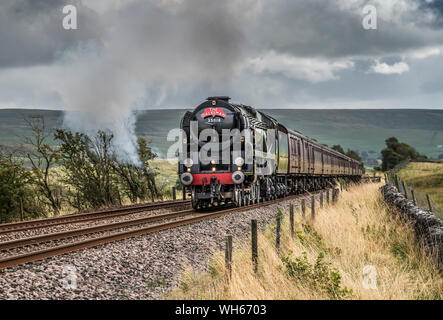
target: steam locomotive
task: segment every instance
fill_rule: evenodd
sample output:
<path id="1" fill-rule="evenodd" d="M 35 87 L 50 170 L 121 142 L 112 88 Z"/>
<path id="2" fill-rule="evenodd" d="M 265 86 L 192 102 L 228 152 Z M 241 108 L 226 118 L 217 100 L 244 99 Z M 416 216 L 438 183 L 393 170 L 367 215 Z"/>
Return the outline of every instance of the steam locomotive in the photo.
<path id="1" fill-rule="evenodd" d="M 289 195 L 318 190 L 336 185 L 339 178 L 358 182 L 364 172 L 363 164 L 309 138 L 296 131 L 287 128 L 268 115 L 249 106 L 229 103 L 230 97 L 218 96 L 208 98 L 192 112 L 186 112 L 181 121 L 182 137 L 182 147 L 178 169 L 180 180 L 185 190 L 191 196 L 193 208 L 200 209 L 232 203 L 238 207 L 284 197 Z"/>

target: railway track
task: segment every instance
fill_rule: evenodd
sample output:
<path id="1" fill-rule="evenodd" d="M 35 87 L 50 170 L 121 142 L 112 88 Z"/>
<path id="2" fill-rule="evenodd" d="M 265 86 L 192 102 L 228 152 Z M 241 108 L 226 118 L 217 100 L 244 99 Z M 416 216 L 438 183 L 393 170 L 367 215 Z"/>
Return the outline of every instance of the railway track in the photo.
<path id="1" fill-rule="evenodd" d="M 181 200 L 177 201 L 170 201 L 160 202 L 138 205 L 129 206 L 118 208 L 108 209 L 86 213 L 68 215 L 60 217 L 45 219 L 11 223 L 3 224 L 0 225 L 0 235 L 8 233 L 28 230 L 53 226 L 71 223 L 87 222 L 107 218 L 112 218 L 145 211 L 159 209 L 165 209 L 178 206 L 190 204 L 190 200 Z"/>
<path id="2" fill-rule="evenodd" d="M 240 212 L 270 205 L 283 201 L 305 197 L 307 193 L 303 194 L 290 196 L 282 199 L 278 199 L 242 207 L 233 207 L 222 210 L 210 212 L 197 212 L 193 210 L 186 210 L 141 218 L 131 220 L 68 231 L 49 234 L 4 242 L 0 243 L 0 252 L 4 255 L 0 259 L 0 270 L 21 264 L 32 262 L 67 253 L 108 243 L 138 236 L 191 224 L 233 213 Z M 28 248 L 41 245 L 52 241 L 55 245 L 42 249 L 32 250 L 26 253 L 14 254 L 8 254 L 8 251 L 14 250 L 18 248 Z M 55 242 L 86 235 L 91 238 L 84 239 L 59 245 Z M 121 231 L 120 229 L 138 227 L 134 229 Z M 320 192 L 316 191 L 307 195 L 319 193 Z M 162 221 L 161 223 L 153 224 L 151 223 Z M 110 232 L 106 234 L 98 234 L 104 232 Z"/>

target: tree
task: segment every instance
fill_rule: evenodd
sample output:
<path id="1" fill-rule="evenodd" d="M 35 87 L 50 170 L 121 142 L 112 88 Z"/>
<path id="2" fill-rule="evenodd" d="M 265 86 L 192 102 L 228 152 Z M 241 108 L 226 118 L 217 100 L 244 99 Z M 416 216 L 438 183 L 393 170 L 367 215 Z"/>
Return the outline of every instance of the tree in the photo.
<path id="1" fill-rule="evenodd" d="M 353 150 L 349 149 L 348 150 L 346 153 L 346 157 L 347 156 L 358 161 L 361 161 L 361 158 L 357 152 Z"/>
<path id="2" fill-rule="evenodd" d="M 33 217 L 33 218 L 45 215 L 45 211 L 35 196 L 35 193 L 32 187 L 33 183 L 33 177 L 30 171 L 26 170 L 22 162 L 14 162 L 13 157 L 2 154 L 0 161 L 0 222 L 2 223 L 15 221 L 18 219 L 23 220 L 29 217 Z"/>
<path id="3" fill-rule="evenodd" d="M 353 150 L 349 149 L 347 150 L 349 151 L 345 152 L 341 145 L 334 145 L 333 144 L 332 149 L 335 150 L 340 153 L 356 160 L 361 161 L 361 159 L 357 152 Z"/>
<path id="4" fill-rule="evenodd" d="M 43 116 L 33 116 L 30 118 L 24 118 L 32 133 L 30 137 L 25 137 L 25 143 L 31 147 L 30 150 L 25 152 L 28 159 L 32 167 L 32 173 L 34 177 L 34 182 L 39 192 L 38 192 L 37 196 L 42 196 L 41 199 L 45 204 L 52 209 L 54 215 L 58 215 L 61 209 L 62 204 L 61 197 L 61 186 L 55 182 L 56 178 L 53 170 L 60 156 L 58 149 L 50 146 L 47 142 L 50 134 L 46 129 L 45 121 Z"/>
<path id="5" fill-rule="evenodd" d="M 98 208 L 122 203 L 121 194 L 129 199 L 133 203 L 146 200 L 150 197 L 154 201 L 159 195 L 155 180 L 156 170 L 150 167 L 149 162 L 157 156 L 151 149 L 144 138 L 138 138 L 138 150 L 139 164 L 134 164 L 118 158 L 112 143 L 114 137 L 111 131 L 98 131 L 96 135 L 91 137 L 81 133 L 73 133 L 67 130 L 57 129 L 54 137 L 61 142 L 60 148 L 61 156 L 60 164 L 64 167 L 66 174 L 65 182 L 69 187 L 69 203 L 74 207 L 80 210 L 86 208 Z"/>
<path id="6" fill-rule="evenodd" d="M 428 158 L 424 155 L 420 155 L 414 148 L 409 145 L 405 143 L 399 142 L 397 138 L 391 137 L 385 140 L 386 146 L 381 152 L 382 156 L 382 164 L 381 169 L 384 171 L 389 170 L 395 167 L 399 163 L 408 159 L 413 160 L 423 160 Z"/>
<path id="7" fill-rule="evenodd" d="M 332 146 L 332 149 L 338 151 L 340 153 L 345 154 L 345 152 L 343 148 L 342 149 L 341 145 L 336 145 Z"/>
<path id="8" fill-rule="evenodd" d="M 144 201 L 151 197 L 153 202 L 159 195 L 159 193 L 155 181 L 156 171 L 150 167 L 149 161 L 153 159 L 157 156 L 147 144 L 146 139 L 139 137 L 137 141 L 138 145 L 138 154 L 140 162 L 138 166 L 133 164 L 119 161 L 116 157 L 113 165 L 116 172 L 121 177 L 121 182 L 125 195 L 134 203 L 140 200 Z"/>
<path id="9" fill-rule="evenodd" d="M 111 206 L 121 202 L 117 181 L 113 171 L 113 154 L 111 144 L 113 137 L 113 133 L 102 131 L 98 131 L 96 135 L 91 138 L 84 134 L 78 132 L 74 134 L 69 131 L 61 129 L 56 129 L 55 138 L 61 143 L 60 148 L 60 164 L 63 165 L 65 173 L 65 183 L 70 187 L 69 194 L 69 201 L 70 205 L 80 210 L 87 208 L 98 208 L 106 206 Z"/>

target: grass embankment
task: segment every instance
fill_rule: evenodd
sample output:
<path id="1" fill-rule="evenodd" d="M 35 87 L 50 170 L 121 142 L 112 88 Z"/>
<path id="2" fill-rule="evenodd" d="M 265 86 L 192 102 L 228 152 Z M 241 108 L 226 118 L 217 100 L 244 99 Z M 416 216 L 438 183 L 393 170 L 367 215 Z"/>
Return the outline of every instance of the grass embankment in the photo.
<path id="1" fill-rule="evenodd" d="M 283 219 L 281 255 L 277 254 L 275 247 L 275 225 L 260 230 L 258 239 L 259 247 L 259 271 L 257 276 L 253 274 L 249 239 L 242 242 L 234 240 L 233 268 L 231 281 L 227 284 L 224 266 L 224 256 L 222 252 L 216 253 L 211 262 L 207 273 L 196 274 L 190 268 L 184 274 L 179 288 L 172 292 L 169 298 L 182 299 L 443 299 L 443 285 L 442 278 L 431 259 L 425 255 L 418 245 L 411 226 L 398 220 L 382 200 L 378 190 L 381 184 L 369 184 L 355 187 L 341 193 L 338 203 L 319 210 L 313 223 L 302 222 L 301 215 L 296 209 L 296 235 L 294 239 L 290 238 L 288 216 L 286 208 Z M 373 265 L 376 269 L 376 289 L 371 289 L 371 283 L 364 274 L 370 270 Z"/>
<path id="2" fill-rule="evenodd" d="M 157 184 L 165 188 L 170 189 L 175 186 L 178 179 L 178 159 L 167 160 L 169 159 L 155 159 L 150 162 L 152 167 L 156 168 L 159 174 L 157 175 L 156 180 Z"/>
<path id="3" fill-rule="evenodd" d="M 436 214 L 443 220 L 443 163 L 431 163 L 411 162 L 403 169 L 398 172 L 399 178 L 409 185 L 413 186 L 417 194 L 417 198 L 418 204 L 424 208 L 428 207 L 425 197 L 425 194 L 429 194 L 432 200 L 439 208 L 436 210 Z"/>

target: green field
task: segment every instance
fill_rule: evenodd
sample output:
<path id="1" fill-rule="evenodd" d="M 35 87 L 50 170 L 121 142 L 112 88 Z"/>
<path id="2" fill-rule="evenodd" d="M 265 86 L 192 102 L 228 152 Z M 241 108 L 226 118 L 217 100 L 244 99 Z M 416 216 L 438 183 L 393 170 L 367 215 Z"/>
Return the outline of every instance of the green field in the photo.
<path id="1" fill-rule="evenodd" d="M 176 182 L 178 181 L 178 162 L 175 158 L 170 161 L 165 159 L 155 159 L 150 162 L 152 167 L 156 169 L 160 173 L 156 178 L 157 186 L 161 189 L 166 191 L 166 195 L 168 196 L 170 191 L 173 186 L 176 186 Z M 180 200 L 181 194 L 177 193 L 177 196 Z"/>
<path id="2" fill-rule="evenodd" d="M 379 152 L 384 146 L 384 140 L 389 137 L 394 136 L 401 141 L 409 144 L 428 157 L 436 158 L 443 153 L 443 110 L 411 110 L 407 109 L 397 110 L 380 109 L 376 110 L 330 110 L 270 109 L 264 111 L 285 125 L 321 142 L 329 145 L 340 144 L 346 149 L 350 148 L 361 152 L 369 152 L 369 159 L 379 157 Z M 171 143 L 166 141 L 167 134 L 170 129 L 179 127 L 181 117 L 186 110 L 146 110 L 137 112 L 136 134 L 145 137 L 150 141 L 153 148 L 161 157 L 166 157 L 167 150 Z M 24 110 L 2 109 L 0 113 L 0 144 L 7 145 L 14 145 L 21 142 L 24 136 L 29 134 L 22 116 L 27 116 L 39 114 L 44 115 L 49 128 L 62 126 L 63 113 L 59 111 L 35 110 Z"/>
<path id="3" fill-rule="evenodd" d="M 434 212 L 439 218 L 443 219 L 443 163 L 425 163 L 411 162 L 403 169 L 398 172 L 398 177 L 408 185 L 413 186 L 415 191 L 417 200 L 420 207 L 427 209 L 428 207 L 427 201 L 425 195 L 429 193 L 434 208 Z"/>

